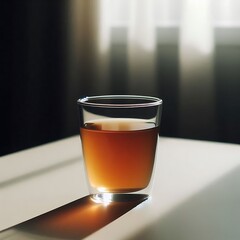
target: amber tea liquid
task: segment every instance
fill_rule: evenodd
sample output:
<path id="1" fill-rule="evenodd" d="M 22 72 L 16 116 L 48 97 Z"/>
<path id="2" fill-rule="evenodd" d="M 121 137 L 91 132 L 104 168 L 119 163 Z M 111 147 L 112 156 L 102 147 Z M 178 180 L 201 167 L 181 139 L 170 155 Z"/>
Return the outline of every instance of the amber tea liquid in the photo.
<path id="1" fill-rule="evenodd" d="M 85 123 L 84 127 L 80 128 L 80 133 L 82 141 L 83 151 L 87 172 L 91 186 L 102 192 L 122 193 L 120 192 L 133 192 L 141 190 L 147 187 L 150 181 L 154 163 L 155 153 L 158 135 L 158 127 L 153 123 L 142 120 L 134 119 L 103 119 Z"/>

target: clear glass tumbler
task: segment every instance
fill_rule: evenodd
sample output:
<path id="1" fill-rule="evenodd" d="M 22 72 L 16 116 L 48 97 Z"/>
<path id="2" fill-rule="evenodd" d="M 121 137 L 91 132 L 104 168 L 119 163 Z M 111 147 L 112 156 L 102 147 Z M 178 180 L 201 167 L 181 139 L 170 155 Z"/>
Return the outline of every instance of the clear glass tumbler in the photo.
<path id="1" fill-rule="evenodd" d="M 80 136 L 82 145 L 85 169 L 90 192 L 93 199 L 97 202 L 127 201 L 129 194 L 143 194 L 148 198 L 150 191 L 155 159 L 162 108 L 162 100 L 155 97 L 131 95 L 104 95 L 100 96 L 94 96 L 82 98 L 77 101 L 79 110 L 80 119 Z"/>

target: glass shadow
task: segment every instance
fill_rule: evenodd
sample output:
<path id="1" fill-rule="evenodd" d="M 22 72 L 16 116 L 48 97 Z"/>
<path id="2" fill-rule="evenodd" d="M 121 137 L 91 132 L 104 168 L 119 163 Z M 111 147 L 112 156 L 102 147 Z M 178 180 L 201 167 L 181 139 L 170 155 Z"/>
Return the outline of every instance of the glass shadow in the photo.
<path id="1" fill-rule="evenodd" d="M 147 199 L 146 195 L 140 194 L 126 194 L 126 198 L 122 201 L 115 202 L 111 202 L 107 204 L 97 203 L 93 201 L 90 195 L 84 197 L 66 205 L 34 218 L 18 225 L 16 227 L 18 230 L 38 235 L 49 237 L 53 237 L 61 239 L 80 239 L 86 237 L 91 234 L 110 223 L 135 207 L 139 204 Z"/>

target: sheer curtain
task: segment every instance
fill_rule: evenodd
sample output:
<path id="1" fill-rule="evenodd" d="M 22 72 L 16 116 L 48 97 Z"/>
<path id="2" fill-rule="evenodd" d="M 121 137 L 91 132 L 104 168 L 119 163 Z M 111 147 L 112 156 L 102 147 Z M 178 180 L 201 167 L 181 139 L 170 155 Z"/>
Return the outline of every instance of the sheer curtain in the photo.
<path id="1" fill-rule="evenodd" d="M 196 134 L 204 133 L 204 135 L 207 131 L 210 136 L 216 131 L 215 126 L 215 95 L 213 70 L 214 66 L 213 61 L 214 47 L 212 9 L 211 2 L 208 0 L 194 1 L 196 0 L 184 0 L 181 9 L 182 14 L 180 23 L 179 46 L 180 85 L 179 94 L 179 130 L 187 135 L 193 134 L 197 130 Z"/>
<path id="2" fill-rule="evenodd" d="M 199 1 L 193 0 L 98 0 L 80 1 L 82 4 L 81 8 L 86 10 L 87 6 L 93 5 L 89 11 L 93 11 L 91 29 L 88 28 L 87 34 L 91 37 L 89 32 L 95 32 L 94 38 L 88 38 L 88 45 L 92 49 L 91 56 L 94 56 L 94 70 L 97 76 L 97 80 L 92 88 L 92 92 L 102 89 L 99 93 L 111 92 L 111 84 L 115 84 L 110 76 L 113 65 L 111 58 L 114 40 L 126 47 L 126 57 L 122 58 L 126 67 L 126 72 L 127 79 L 124 83 L 126 86 L 126 92 L 132 94 L 143 94 L 158 95 L 159 81 L 161 81 L 157 75 L 158 71 L 156 61 L 157 55 L 162 53 L 156 50 L 163 37 L 167 41 L 175 41 L 178 48 L 179 81 L 178 86 L 178 107 L 179 111 L 178 118 L 179 128 L 179 133 L 185 132 L 186 135 L 197 131 L 196 134 L 206 133 L 213 134 L 216 130 L 214 125 L 215 121 L 215 102 L 216 98 L 214 85 L 216 80 L 214 76 L 214 64 L 215 44 L 214 29 L 224 27 L 240 27 L 240 1 L 236 0 L 203 0 Z M 159 28 L 167 30 L 172 28 L 176 29 L 177 35 L 177 39 L 166 39 L 166 36 L 156 33 Z M 74 9 L 79 1 L 73 0 L 71 2 Z M 80 31 L 79 26 L 74 31 Z"/>

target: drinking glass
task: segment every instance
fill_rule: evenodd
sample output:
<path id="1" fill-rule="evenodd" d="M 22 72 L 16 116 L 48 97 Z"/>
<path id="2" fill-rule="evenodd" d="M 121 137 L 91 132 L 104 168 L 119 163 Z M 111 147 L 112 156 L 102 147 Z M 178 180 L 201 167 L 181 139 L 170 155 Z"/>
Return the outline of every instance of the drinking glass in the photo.
<path id="1" fill-rule="evenodd" d="M 147 199 L 150 193 L 154 166 L 156 149 L 158 138 L 162 108 L 162 100 L 155 97 L 131 95 L 104 95 L 100 96 L 93 96 L 81 98 L 77 102 L 79 111 L 80 129 L 80 134 L 87 180 L 92 198 L 97 202 L 126 201 L 131 194 L 143 194 Z"/>

